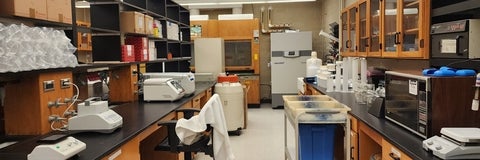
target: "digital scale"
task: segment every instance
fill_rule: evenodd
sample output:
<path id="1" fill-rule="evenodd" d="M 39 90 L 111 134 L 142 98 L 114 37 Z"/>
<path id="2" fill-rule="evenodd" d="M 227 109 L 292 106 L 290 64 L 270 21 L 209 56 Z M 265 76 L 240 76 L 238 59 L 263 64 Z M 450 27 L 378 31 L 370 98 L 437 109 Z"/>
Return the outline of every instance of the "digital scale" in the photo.
<path id="1" fill-rule="evenodd" d="M 65 138 L 59 137 L 59 135 L 54 135 L 50 136 L 56 139 L 54 140 L 51 140 L 53 143 L 42 144 L 35 147 L 31 153 L 27 155 L 27 159 L 30 160 L 64 160 L 69 158 L 73 156 L 86 149 L 86 144 L 79 140 L 73 137 L 69 136 Z M 56 140 L 57 139 L 60 139 L 60 141 Z"/>
<path id="2" fill-rule="evenodd" d="M 442 159 L 480 159 L 480 128 L 442 128 L 440 132 L 443 135 L 439 136 L 434 136 L 428 139 L 423 141 L 423 148 L 428 151 L 432 151 L 433 155 L 434 155 Z"/>

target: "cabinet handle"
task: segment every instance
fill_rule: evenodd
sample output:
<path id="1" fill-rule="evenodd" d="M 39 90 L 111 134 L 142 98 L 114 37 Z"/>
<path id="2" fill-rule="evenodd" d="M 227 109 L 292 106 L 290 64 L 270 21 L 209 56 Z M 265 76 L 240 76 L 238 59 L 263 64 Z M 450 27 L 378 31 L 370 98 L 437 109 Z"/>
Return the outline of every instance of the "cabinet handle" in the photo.
<path id="1" fill-rule="evenodd" d="M 350 150 L 350 157 L 351 155 L 350 159 L 353 160 L 354 160 L 353 151 L 354 151 L 354 147 L 352 147 L 350 148 L 351 152 Z"/>
<path id="2" fill-rule="evenodd" d="M 350 40 L 346 40 L 345 44 L 346 48 L 350 48 L 349 43 L 350 45 Z"/>
<path id="3" fill-rule="evenodd" d="M 397 44 L 400 44 L 400 39 L 399 39 L 401 32 L 396 32 L 395 35 L 395 42 L 393 43 Z"/>
<path id="4" fill-rule="evenodd" d="M 459 55 L 463 55 L 463 53 L 461 53 L 460 48 L 460 39 L 464 37 L 460 35 L 457 35 L 456 38 L 456 54 Z"/>
<path id="5" fill-rule="evenodd" d="M 368 36 L 365 40 L 365 47 L 369 47 L 369 46 L 371 42 L 371 40 Z"/>
<path id="6" fill-rule="evenodd" d="M 400 160 L 400 157 L 398 157 L 393 153 L 389 153 L 389 156 L 394 160 Z"/>

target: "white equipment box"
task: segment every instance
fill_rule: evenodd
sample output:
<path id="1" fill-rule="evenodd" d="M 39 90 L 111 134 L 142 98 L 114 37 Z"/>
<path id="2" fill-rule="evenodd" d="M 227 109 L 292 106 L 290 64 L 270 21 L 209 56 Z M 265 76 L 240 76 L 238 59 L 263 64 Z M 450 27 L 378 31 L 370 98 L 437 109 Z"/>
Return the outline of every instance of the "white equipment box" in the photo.
<path id="1" fill-rule="evenodd" d="M 442 159 L 480 159 L 480 128 L 442 128 L 440 132 L 441 132 L 442 136 L 433 136 L 428 139 L 423 141 L 423 147 L 426 151 L 431 150 L 434 155 Z"/>
<path id="2" fill-rule="evenodd" d="M 77 109 L 78 114 L 68 119 L 68 130 L 73 131 L 88 131 L 104 133 L 111 133 L 116 129 L 121 127 L 123 123 L 123 118 L 118 114 L 112 110 L 108 108 L 108 101 L 90 101 L 88 98 L 85 102 L 78 104 Z"/>
<path id="3" fill-rule="evenodd" d="M 156 73 L 150 72 L 151 73 L 146 73 L 142 74 L 148 79 L 149 78 L 171 78 L 178 81 L 180 84 L 185 90 L 185 95 L 193 95 L 195 91 L 195 76 L 193 73 L 189 72 L 167 72 L 163 73 L 157 72 Z"/>
<path id="4" fill-rule="evenodd" d="M 171 78 L 149 78 L 151 79 L 146 79 L 144 82 L 143 90 L 144 96 L 144 101 L 174 101 L 179 99 L 183 97 L 185 92 L 185 89 L 180 85 L 178 81 Z"/>
<path id="5" fill-rule="evenodd" d="M 27 159 L 30 160 L 64 160 L 69 158 L 73 156 L 86 149 L 86 144 L 70 136 L 63 140 L 54 144 L 43 144 L 36 146 L 30 154 L 28 154 Z"/>

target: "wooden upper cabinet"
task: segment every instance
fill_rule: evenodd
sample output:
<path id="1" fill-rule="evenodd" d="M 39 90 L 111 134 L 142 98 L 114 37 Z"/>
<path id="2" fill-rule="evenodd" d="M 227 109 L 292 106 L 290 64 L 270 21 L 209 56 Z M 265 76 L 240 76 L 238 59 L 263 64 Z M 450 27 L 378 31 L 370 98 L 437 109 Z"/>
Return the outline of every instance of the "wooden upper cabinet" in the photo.
<path id="1" fill-rule="evenodd" d="M 227 40 L 238 40 L 253 39 L 253 33 L 252 31 L 254 30 L 255 22 L 259 22 L 258 21 L 250 20 L 219 20 L 218 23 L 218 32 L 219 36 Z"/>
<path id="2" fill-rule="evenodd" d="M 382 4 L 382 13 L 383 27 L 382 32 L 383 38 L 382 43 L 384 47 L 383 48 L 382 57 L 401 58 L 428 58 L 428 48 L 426 45 L 429 40 L 429 35 L 428 28 L 429 24 L 426 11 L 427 7 L 426 0 L 384 0 Z"/>
<path id="3" fill-rule="evenodd" d="M 368 23 L 367 14 L 368 13 L 367 9 L 367 0 L 360 0 L 358 4 L 357 25 L 358 34 L 357 39 L 357 43 L 358 49 L 357 56 L 364 57 L 366 57 L 369 46 L 369 41 L 367 23 Z"/>
<path id="4" fill-rule="evenodd" d="M 430 6 L 430 0 L 358 0 L 357 2 L 343 9 L 341 13 L 341 22 L 342 26 L 340 50 L 343 56 L 377 57 L 392 58 L 425 59 L 429 58 L 429 38 L 430 14 L 429 10 Z"/>
<path id="5" fill-rule="evenodd" d="M 367 48 L 367 56 L 370 57 L 381 57 L 381 25 L 380 8 L 380 4 L 381 6 L 380 0 L 368 0 L 367 3 L 367 32 L 368 36 L 366 44 L 368 45 Z"/>
<path id="6" fill-rule="evenodd" d="M 189 25 L 198 27 L 195 29 L 201 29 L 201 35 L 196 36 L 192 36 L 191 39 L 193 40 L 196 38 L 202 37 L 205 38 L 209 38 L 218 37 L 218 21 L 216 20 L 207 20 L 203 21 L 191 21 Z"/>
<path id="7" fill-rule="evenodd" d="M 357 25 L 357 3 L 355 3 L 350 6 L 346 8 L 342 11 L 341 18 L 342 22 L 342 37 L 341 52 L 342 56 L 357 56 Z"/>

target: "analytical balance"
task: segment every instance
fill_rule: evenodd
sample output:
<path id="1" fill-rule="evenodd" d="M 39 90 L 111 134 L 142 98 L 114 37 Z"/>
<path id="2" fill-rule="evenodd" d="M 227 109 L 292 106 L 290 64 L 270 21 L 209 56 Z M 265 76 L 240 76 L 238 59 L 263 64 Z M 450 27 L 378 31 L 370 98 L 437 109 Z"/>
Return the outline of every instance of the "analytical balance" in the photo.
<path id="1" fill-rule="evenodd" d="M 443 135 L 439 136 L 434 136 L 428 139 L 423 141 L 423 148 L 428 151 L 432 151 L 433 155 L 434 155 L 442 159 L 480 159 L 480 128 L 442 128 L 440 132 Z"/>

